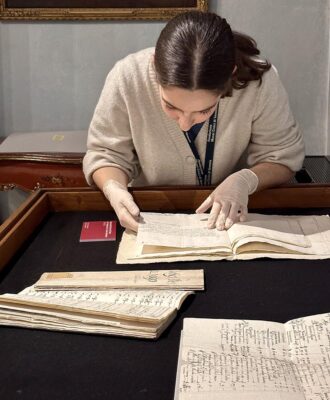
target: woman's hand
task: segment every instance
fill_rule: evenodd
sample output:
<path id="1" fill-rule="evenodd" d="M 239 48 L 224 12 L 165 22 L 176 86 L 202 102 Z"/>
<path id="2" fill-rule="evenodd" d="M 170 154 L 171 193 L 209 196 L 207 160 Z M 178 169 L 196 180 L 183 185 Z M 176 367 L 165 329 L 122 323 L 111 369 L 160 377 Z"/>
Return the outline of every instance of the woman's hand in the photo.
<path id="1" fill-rule="evenodd" d="M 246 220 L 248 211 L 247 208 L 249 195 L 253 193 L 257 189 L 259 181 L 257 175 L 249 169 L 243 169 L 227 177 L 211 194 L 200 206 L 196 211 L 196 213 L 202 213 L 207 211 L 212 206 L 207 226 L 211 229 L 215 227 L 219 230 L 228 229 L 236 222 Z"/>
<path id="2" fill-rule="evenodd" d="M 102 189 L 105 195 L 116 213 L 120 223 L 124 227 L 130 229 L 137 232 L 138 228 L 138 224 L 137 219 L 139 215 L 140 211 L 134 200 L 132 196 L 128 191 L 126 187 L 120 183 L 112 179 L 110 179 L 105 182 Z"/>

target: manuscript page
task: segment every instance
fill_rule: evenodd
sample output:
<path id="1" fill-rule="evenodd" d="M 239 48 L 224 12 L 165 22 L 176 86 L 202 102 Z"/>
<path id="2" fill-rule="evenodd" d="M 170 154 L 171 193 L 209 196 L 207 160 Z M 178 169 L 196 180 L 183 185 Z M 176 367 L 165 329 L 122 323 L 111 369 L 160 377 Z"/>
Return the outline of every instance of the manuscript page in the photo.
<path id="1" fill-rule="evenodd" d="M 327 400 L 330 398 L 330 313 L 289 320 L 285 325 L 288 343 L 289 353 L 290 358 L 296 366 L 298 375 L 305 393 L 306 399 Z"/>
<path id="2" fill-rule="evenodd" d="M 8 294 L 0 296 L 0 304 L 1 308 L 15 307 L 34 309 L 42 309 L 44 313 L 47 312 L 53 314 L 60 310 L 64 311 L 85 317 L 92 315 L 128 320 L 133 320 L 152 323 L 157 323 L 169 317 L 182 303 L 187 296 L 193 292 L 186 291 L 121 291 L 121 290 L 109 292 L 83 291 L 79 292 L 75 291 L 36 291 L 31 287 L 18 294 Z"/>
<path id="3" fill-rule="evenodd" d="M 325 316 L 316 316 L 313 323 L 305 319 L 293 320 L 285 325 L 273 322 L 238 320 L 185 319 L 182 334 L 176 389 L 176 399 L 181 400 L 207 400 L 223 399 L 233 400 L 244 399 L 273 400 L 277 399 L 286 400 L 328 400 L 330 383 L 329 365 L 329 313 Z M 307 352 L 309 356 L 309 361 L 305 363 Z M 323 334 L 316 334 L 321 330 Z"/>
<path id="4" fill-rule="evenodd" d="M 234 244 L 234 252 L 240 254 L 239 259 L 250 258 L 248 253 L 259 252 L 268 255 L 270 252 L 290 254 L 290 258 L 314 258 L 309 256 L 315 256 L 315 258 L 330 257 L 330 218 L 326 216 L 269 216 L 258 214 L 249 214 L 249 218 L 253 219 L 246 222 L 233 225 L 228 232 L 229 236 Z M 244 255 L 243 251 L 247 252 Z M 276 254 L 271 257 L 276 257 Z"/>
<path id="5" fill-rule="evenodd" d="M 220 247 L 215 246 L 214 237 L 211 242 L 213 247 L 209 247 L 208 236 L 218 232 L 214 229 L 208 231 L 204 237 L 197 240 L 196 234 L 185 239 L 180 239 L 180 231 L 171 226 L 171 232 L 178 230 L 179 234 L 171 237 L 167 228 L 162 234 L 161 222 L 162 218 L 161 214 L 154 215 L 150 218 L 160 223 L 153 223 L 150 227 L 142 225 L 140 242 L 137 241 L 137 236 L 133 233 L 125 231 L 122 238 L 117 255 L 116 263 L 121 264 L 204 260 L 220 260 L 224 259 L 231 260 L 248 260 L 262 257 L 277 258 L 308 259 L 321 259 L 330 258 L 330 218 L 326 216 L 283 216 L 255 214 L 249 214 L 247 222 L 234 224 L 227 232 L 228 238 L 223 237 Z M 201 242 L 203 247 L 178 247 L 177 243 L 194 246 Z M 165 237 L 169 247 L 159 245 Z M 151 232 L 157 224 L 157 231 L 155 235 Z M 229 242 L 233 242 L 233 249 L 229 248 Z M 170 214 L 166 214 L 167 220 L 172 218 Z M 146 245 L 149 239 L 154 244 Z M 199 223 L 205 223 L 203 216 Z"/>
<path id="6" fill-rule="evenodd" d="M 16 296 L 30 296 L 33 298 L 47 299 L 51 302 L 57 299 L 70 300 L 81 302 L 89 301 L 97 307 L 97 303 L 106 303 L 119 305 L 122 304 L 148 306 L 152 307 L 154 306 L 174 308 L 179 308 L 184 300 L 188 295 L 193 293 L 192 291 L 170 290 L 124 290 L 90 291 L 42 291 L 36 290 L 34 286 L 32 286 L 25 289 Z"/>
<path id="7" fill-rule="evenodd" d="M 183 249 L 190 248 L 198 248 L 198 249 L 215 247 L 231 253 L 231 244 L 226 231 L 211 230 L 207 228 L 207 224 L 208 214 L 172 214 L 150 213 L 140 213 L 143 222 L 139 224 L 137 236 L 137 243 L 143 245 L 164 246 L 174 248 L 179 248 Z"/>
<path id="8" fill-rule="evenodd" d="M 233 246 L 234 252 L 241 244 L 257 242 L 266 243 L 294 250 L 301 251 L 311 246 L 310 242 L 305 236 L 297 220 L 296 219 L 279 216 L 272 216 L 256 214 L 249 214 L 247 222 L 240 222 L 232 226 L 228 231 L 229 237 Z"/>
<path id="9" fill-rule="evenodd" d="M 29 328 L 35 328 L 75 332 L 112 334 L 126 336 L 150 338 L 157 338 L 161 333 L 172 321 L 185 298 L 194 292 L 189 291 L 161 290 L 131 290 L 89 291 L 37 291 L 32 287 L 28 287 L 18 294 L 6 294 L 0 296 L 0 325 L 6 325 Z"/>
<path id="10" fill-rule="evenodd" d="M 174 252 L 168 253 L 164 252 L 164 248 L 157 246 L 156 252 L 155 250 L 151 255 L 143 254 L 142 246 L 144 250 L 147 246 L 138 245 L 136 240 L 137 236 L 134 232 L 126 230 L 123 233 L 119 246 L 116 259 L 116 264 L 143 264 L 165 262 L 190 261 L 201 260 L 211 261 L 213 260 L 228 259 L 231 257 L 231 253 L 219 252 L 216 249 L 215 253 L 206 250 L 204 254 L 200 249 L 190 251 L 185 254 L 181 251 L 177 251 L 178 247 Z"/>

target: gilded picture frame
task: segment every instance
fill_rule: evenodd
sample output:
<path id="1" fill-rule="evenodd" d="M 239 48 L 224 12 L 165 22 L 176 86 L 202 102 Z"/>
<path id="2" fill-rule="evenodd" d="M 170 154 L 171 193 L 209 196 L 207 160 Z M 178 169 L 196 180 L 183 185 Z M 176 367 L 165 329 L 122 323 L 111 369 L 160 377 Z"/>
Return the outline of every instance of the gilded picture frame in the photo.
<path id="1" fill-rule="evenodd" d="M 57 1 L 43 0 L 0 0 L 0 20 L 7 21 L 14 20 L 18 21 L 23 20 L 35 21 L 42 20 L 125 20 L 167 20 L 184 11 L 195 10 L 207 11 L 208 7 L 208 0 L 146 0 L 142 1 L 124 0 L 111 0 L 107 1 L 103 0 L 63 0 Z"/>

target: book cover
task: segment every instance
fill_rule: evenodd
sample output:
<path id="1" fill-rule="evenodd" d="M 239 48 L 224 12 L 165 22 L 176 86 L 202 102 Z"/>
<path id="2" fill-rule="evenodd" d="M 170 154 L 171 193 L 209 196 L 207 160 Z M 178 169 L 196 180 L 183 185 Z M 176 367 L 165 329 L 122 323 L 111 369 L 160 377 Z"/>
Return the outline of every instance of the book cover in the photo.
<path id="1" fill-rule="evenodd" d="M 116 240 L 116 221 L 84 221 L 82 227 L 80 237 L 80 242 L 101 241 L 112 241 Z"/>

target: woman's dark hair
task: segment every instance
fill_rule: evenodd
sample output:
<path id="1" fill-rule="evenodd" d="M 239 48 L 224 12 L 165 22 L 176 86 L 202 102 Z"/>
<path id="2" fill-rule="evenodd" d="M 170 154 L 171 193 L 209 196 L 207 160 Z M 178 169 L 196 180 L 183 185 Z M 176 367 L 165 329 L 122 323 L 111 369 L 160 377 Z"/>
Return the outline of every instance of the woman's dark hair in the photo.
<path id="1" fill-rule="evenodd" d="M 169 21 L 161 33 L 156 44 L 154 63 L 158 80 L 161 86 L 174 86 L 191 90 L 198 89 L 212 90 L 225 96 L 231 96 L 232 88 L 241 89 L 247 86 L 250 81 L 258 80 L 261 84 L 263 73 L 272 67 L 268 61 L 257 58 L 260 53 L 254 40 L 248 36 L 231 30 L 230 26 L 225 19 L 213 13 L 193 11 L 180 14 Z M 236 64 L 237 70 L 233 73 Z"/>

